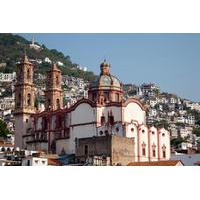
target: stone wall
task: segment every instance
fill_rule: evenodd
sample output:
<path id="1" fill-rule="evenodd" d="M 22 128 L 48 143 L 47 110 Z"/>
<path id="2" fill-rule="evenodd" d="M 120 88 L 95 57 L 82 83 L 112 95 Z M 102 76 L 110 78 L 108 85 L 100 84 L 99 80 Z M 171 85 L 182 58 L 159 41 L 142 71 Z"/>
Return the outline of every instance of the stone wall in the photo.
<path id="1" fill-rule="evenodd" d="M 85 162 L 88 157 L 101 156 L 105 157 L 106 158 L 110 157 L 111 161 L 111 165 L 126 165 L 131 162 L 134 162 L 135 160 L 134 143 L 134 139 L 132 138 L 128 138 L 115 135 L 109 135 L 107 136 L 84 138 L 77 139 L 76 144 L 76 157 L 79 161 L 80 162 Z"/>

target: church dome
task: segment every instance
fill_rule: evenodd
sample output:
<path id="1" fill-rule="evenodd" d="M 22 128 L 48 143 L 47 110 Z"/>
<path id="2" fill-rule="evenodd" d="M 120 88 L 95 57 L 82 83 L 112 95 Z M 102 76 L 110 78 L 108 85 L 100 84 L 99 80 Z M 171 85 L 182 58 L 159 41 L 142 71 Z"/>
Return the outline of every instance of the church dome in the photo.
<path id="1" fill-rule="evenodd" d="M 94 81 L 91 83 L 89 89 L 88 94 L 88 98 L 94 102 L 95 102 L 102 105 L 109 103 L 115 102 L 116 103 L 121 103 L 122 101 L 123 90 L 122 89 L 122 84 L 119 80 L 119 79 L 114 76 L 110 74 L 110 64 L 108 64 L 105 60 L 103 61 L 105 62 L 101 63 L 100 68 L 101 72 L 99 77 Z"/>
<path id="2" fill-rule="evenodd" d="M 121 90 L 121 83 L 118 78 L 114 77 L 116 76 L 108 75 L 101 75 L 101 76 L 96 79 L 96 80 L 91 83 L 90 88 L 93 89 L 112 89 L 110 88 L 117 90 Z"/>
<path id="3" fill-rule="evenodd" d="M 114 76 L 110 74 L 110 64 L 109 64 L 104 60 L 101 64 L 100 66 L 101 72 L 100 76 L 95 80 L 91 83 L 90 88 L 91 89 L 101 89 L 110 90 L 108 89 L 120 90 L 122 89 L 122 85 L 119 79 Z"/>

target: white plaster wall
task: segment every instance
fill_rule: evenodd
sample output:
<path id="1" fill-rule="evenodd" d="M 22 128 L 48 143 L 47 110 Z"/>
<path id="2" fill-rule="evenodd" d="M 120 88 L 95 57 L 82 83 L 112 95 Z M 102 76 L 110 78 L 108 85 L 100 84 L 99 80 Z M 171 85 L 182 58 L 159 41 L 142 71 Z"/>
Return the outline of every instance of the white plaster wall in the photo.
<path id="1" fill-rule="evenodd" d="M 63 144 L 66 145 L 65 149 L 67 154 L 75 154 L 75 138 L 84 138 L 89 137 L 96 136 L 96 130 L 97 132 L 96 125 L 94 124 L 90 124 L 88 125 L 72 127 L 70 129 L 70 139 L 66 139 L 66 142 Z M 58 144 L 57 147 L 59 149 L 61 149 L 61 147 L 58 147 Z"/>
<path id="2" fill-rule="evenodd" d="M 149 160 L 148 147 L 148 130 L 146 126 L 145 125 L 141 125 L 143 126 L 140 126 L 139 131 L 139 142 L 138 146 L 139 144 L 139 150 L 140 148 L 139 153 L 139 157 L 140 161 L 147 161 Z M 143 141 L 146 145 L 145 150 L 145 156 L 142 155 L 142 147 Z M 144 129 L 144 133 L 142 132 Z"/>
<path id="3" fill-rule="evenodd" d="M 132 120 L 136 120 L 139 124 L 146 124 L 146 114 L 137 103 L 132 102 L 128 104 L 123 110 L 124 110 L 123 114 L 124 122 L 129 122 L 129 124 Z"/>
<path id="4" fill-rule="evenodd" d="M 96 121 L 96 114 L 95 109 L 94 109 L 87 103 L 81 103 L 83 104 L 78 105 L 75 110 L 71 112 L 71 125 L 85 123 L 89 123 L 95 121 Z"/>
<path id="5" fill-rule="evenodd" d="M 132 123 L 127 124 L 125 125 L 126 137 L 130 138 L 134 138 L 134 140 L 135 146 L 134 144 L 135 152 L 134 150 L 135 154 L 135 161 L 138 161 L 138 126 L 137 128 L 136 124 Z M 133 132 L 132 130 L 133 128 Z"/>
<path id="6" fill-rule="evenodd" d="M 121 118 L 122 114 L 121 115 L 122 111 L 121 107 L 113 106 L 109 106 L 111 107 L 104 107 L 96 108 L 97 112 L 97 122 L 101 122 L 101 116 L 105 115 L 104 116 L 105 118 L 105 122 L 108 122 L 108 113 L 112 112 L 112 114 L 114 117 L 114 121 L 117 122 L 121 122 L 122 120 L 122 116 Z M 99 125 L 101 125 L 100 123 Z"/>
<path id="7" fill-rule="evenodd" d="M 101 126 L 97 128 L 97 135 L 100 136 L 105 136 L 105 134 L 106 136 L 105 131 L 108 131 L 109 134 L 113 134 L 123 136 L 125 136 L 124 129 L 124 128 L 121 123 L 117 123 L 115 124 L 111 127 L 112 126 L 106 126 L 108 125 Z M 101 131 L 104 133 L 101 135 L 100 131 Z"/>
<path id="8" fill-rule="evenodd" d="M 149 145 L 150 157 L 150 161 L 157 161 L 158 159 L 158 137 L 157 128 L 153 127 L 152 126 L 149 130 L 149 136 L 150 142 L 149 140 L 150 147 Z M 152 146 L 154 145 L 156 146 L 155 149 L 156 156 L 154 158 L 153 155 L 153 150 Z"/>
<path id="9" fill-rule="evenodd" d="M 160 160 L 169 160 L 171 156 L 170 149 L 170 134 L 166 129 L 162 128 L 161 130 L 160 128 L 158 135 L 159 135 L 160 147 Z M 162 148 L 165 144 L 166 148 L 166 158 L 163 158 Z"/>

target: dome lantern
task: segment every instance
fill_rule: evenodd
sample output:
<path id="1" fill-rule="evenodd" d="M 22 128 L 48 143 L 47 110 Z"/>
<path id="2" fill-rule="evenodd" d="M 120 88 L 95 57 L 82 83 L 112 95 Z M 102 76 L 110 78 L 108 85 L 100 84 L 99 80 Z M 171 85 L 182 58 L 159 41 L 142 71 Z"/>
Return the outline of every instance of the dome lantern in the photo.
<path id="1" fill-rule="evenodd" d="M 101 63 L 100 67 L 101 73 L 101 75 L 109 75 L 110 73 L 110 64 L 106 62 L 106 59 L 103 59 L 105 60 Z"/>

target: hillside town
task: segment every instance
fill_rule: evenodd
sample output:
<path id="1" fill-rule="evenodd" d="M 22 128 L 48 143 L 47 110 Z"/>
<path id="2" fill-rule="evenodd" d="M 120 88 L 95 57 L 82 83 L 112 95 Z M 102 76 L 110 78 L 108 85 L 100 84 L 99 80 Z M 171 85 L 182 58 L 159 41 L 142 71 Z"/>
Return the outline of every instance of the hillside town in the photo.
<path id="1" fill-rule="evenodd" d="M 0 165 L 66 165 L 122 165 L 141 165 L 135 163 L 140 161 L 147 162 L 155 162 L 162 160 L 163 164 L 182 165 L 187 163 L 169 162 L 180 160 L 178 156 L 182 156 L 181 162 L 189 155 L 195 155 L 196 159 L 189 163 L 192 165 L 199 165 L 200 141 L 200 103 L 179 97 L 178 95 L 162 91 L 159 85 L 152 83 L 144 83 L 140 85 L 131 84 L 123 84 L 114 76 L 110 75 L 110 65 L 105 61 L 101 63 L 100 68 L 101 72 L 99 78 L 91 82 L 87 80 L 70 75 L 61 75 L 60 69 L 65 64 L 59 60 L 54 61 L 47 57 L 40 59 L 28 59 L 25 52 L 24 57 L 20 60 L 16 60 L 16 71 L 10 73 L 0 72 L 0 124 L 2 128 L 0 140 Z M 136 140 L 137 134 L 132 132 L 136 129 L 141 133 L 150 132 L 154 133 L 162 131 L 163 136 L 170 134 L 170 152 L 168 156 L 166 143 L 160 150 L 153 142 L 152 147 L 152 156 L 147 146 L 151 142 L 147 136 L 143 138 L 143 142 L 141 145 L 138 137 L 138 143 L 137 145 L 135 142 L 134 153 L 131 149 L 133 135 Z M 82 125 L 79 122 L 72 124 L 73 111 L 77 109 L 79 105 L 89 104 L 93 109 L 93 115 L 96 111 L 97 116 L 102 115 L 100 121 L 93 127 L 89 127 L 93 123 L 93 117 L 88 121 Z M 113 163 L 112 153 L 108 151 L 104 145 L 105 141 L 110 141 L 109 145 L 110 147 L 121 144 L 126 144 L 126 151 L 135 156 L 134 161 L 127 163 L 122 157 L 122 162 Z M 92 145 L 91 148 L 95 145 L 101 145 L 107 154 L 102 157 L 98 153 L 86 159 L 83 155 L 83 149 L 77 147 L 77 143 L 87 147 L 84 151 L 88 154 L 88 146 Z M 133 110 L 126 113 L 121 107 L 128 107 L 131 102 L 143 109 L 140 111 L 136 111 L 138 116 L 133 120 L 130 115 Z M 50 136 L 46 135 L 50 130 L 47 126 L 55 120 L 56 126 L 53 132 L 59 132 L 60 135 L 54 135 L 54 139 L 49 140 Z M 34 37 L 29 45 L 30 49 L 39 53 L 44 47 L 35 42 Z M 74 137 L 70 144 L 67 142 L 70 138 L 70 132 L 74 131 L 73 135 L 80 135 L 80 129 L 82 132 L 87 124 L 86 135 L 84 138 Z M 37 71 L 37 65 L 46 63 L 50 66 L 45 74 Z M 27 106 L 19 102 L 24 96 L 21 97 L 21 92 L 25 87 L 25 92 L 29 91 L 28 95 Z M 22 113 L 29 114 L 29 118 L 21 120 L 18 116 Z M 76 64 L 76 68 L 80 71 L 86 72 L 87 68 Z M 23 135 L 19 142 L 16 133 L 24 131 Z M 7 63 L 0 63 L 0 67 L 6 67 Z M 107 113 L 102 113 L 97 109 L 100 107 Z M 118 113 L 124 112 L 124 117 L 120 118 Z M 21 72 L 25 75 L 28 78 L 22 78 Z M 89 114 L 89 111 L 84 110 L 81 112 Z M 73 127 L 80 127 L 78 132 Z M 63 127 L 62 131 L 56 129 Z M 98 133 L 93 133 L 95 128 Z M 65 112 L 71 116 L 65 116 Z M 52 114 L 52 120 L 48 121 Z M 123 118 L 129 120 L 123 122 Z M 136 146 L 142 146 L 141 150 Z M 148 158 L 146 151 L 146 147 L 148 150 Z M 130 129 L 131 133 L 125 132 Z M 159 155 L 161 150 L 163 156 Z M 115 109 L 122 109 L 120 112 Z M 77 116 L 77 120 L 82 120 Z M 28 123 L 21 127 L 23 123 Z M 30 85 L 31 89 L 26 87 Z M 62 118 L 65 121 L 63 125 Z M 110 110 L 106 109 L 111 106 Z"/>
<path id="2" fill-rule="evenodd" d="M 144 103 L 148 109 L 147 118 L 147 125 L 163 126 L 170 131 L 171 143 L 171 153 L 181 153 L 185 154 L 192 153 L 198 153 L 200 145 L 200 134 L 194 130 L 199 130 L 199 122 L 200 104 L 189 100 L 183 99 L 174 94 L 164 93 L 160 93 L 160 89 L 159 86 L 153 83 L 145 83 L 140 86 L 129 84 L 124 84 L 124 99 L 132 97 L 136 97 Z M 38 159 L 37 163 L 48 165 L 48 162 L 57 165 L 61 165 L 62 161 L 62 156 L 58 158 L 52 157 L 48 157 L 36 151 L 33 152 L 36 157 L 31 157 L 31 151 L 26 150 L 21 152 L 19 157 L 18 152 L 11 151 L 14 149 L 14 136 L 13 134 L 15 129 L 13 112 L 15 107 L 15 98 L 14 87 L 16 80 L 16 73 L 6 73 L 8 74 L 1 73 L 0 76 L 0 117 L 7 125 L 7 127 L 12 134 L 8 135 L 6 139 L 1 138 L 1 161 L 3 165 L 24 165 L 24 158 L 29 164 L 33 162 L 32 160 L 27 161 L 27 158 Z M 69 107 L 73 105 L 82 98 L 88 98 L 88 93 L 89 83 L 84 81 L 83 79 L 77 78 L 70 76 L 63 76 L 62 78 L 63 98 L 65 107 Z M 44 99 L 45 81 L 46 76 L 42 74 L 38 74 L 34 81 L 37 84 L 36 91 L 38 102 L 38 109 L 43 110 L 45 109 Z M 70 159 L 68 158 L 63 164 L 70 163 Z M 6 152 L 7 159 L 3 158 L 4 152 Z M 103 162 L 97 160 L 89 162 Z M 12 158 L 17 157 L 17 160 Z"/>

